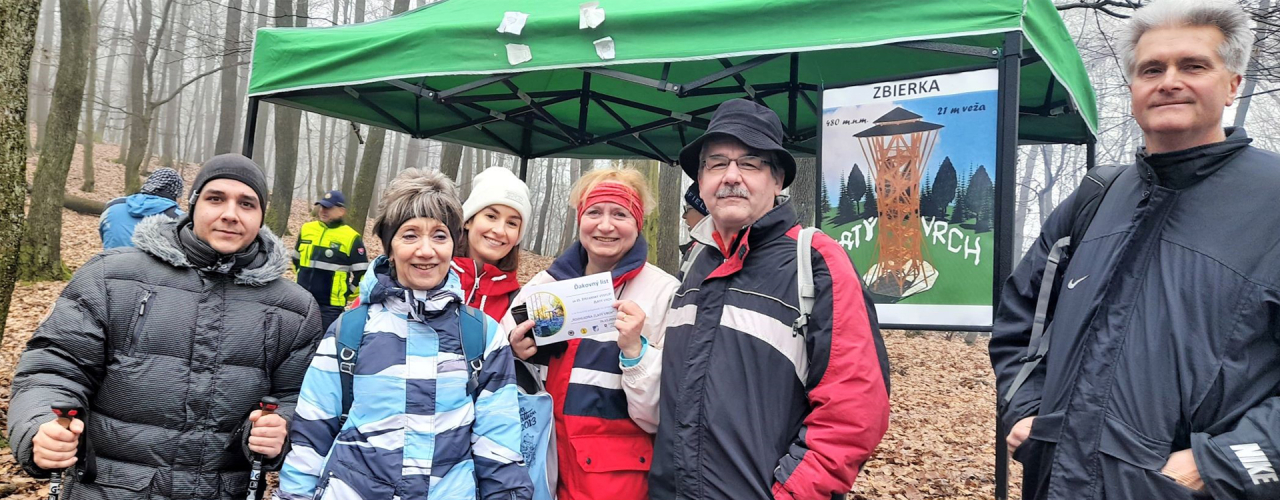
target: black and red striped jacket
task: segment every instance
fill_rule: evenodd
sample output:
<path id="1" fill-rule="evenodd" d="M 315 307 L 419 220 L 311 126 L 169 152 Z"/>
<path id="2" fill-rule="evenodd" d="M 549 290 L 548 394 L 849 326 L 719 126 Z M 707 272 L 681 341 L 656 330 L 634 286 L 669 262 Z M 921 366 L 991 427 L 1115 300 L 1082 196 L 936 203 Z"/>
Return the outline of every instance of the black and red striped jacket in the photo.
<path id="1" fill-rule="evenodd" d="M 789 202 L 784 202 L 742 231 L 728 246 L 728 259 L 713 238 L 710 220 L 696 227 L 694 238 L 709 246 L 689 268 L 665 318 L 667 327 L 662 362 L 660 417 L 650 478 L 650 496 L 654 499 L 828 499 L 848 493 L 861 467 L 883 437 L 888 425 L 888 362 L 872 305 L 846 252 L 824 233 L 815 235 L 811 255 L 817 296 L 805 336 L 793 334 L 792 323 L 799 316 L 796 273 L 797 217 Z"/>

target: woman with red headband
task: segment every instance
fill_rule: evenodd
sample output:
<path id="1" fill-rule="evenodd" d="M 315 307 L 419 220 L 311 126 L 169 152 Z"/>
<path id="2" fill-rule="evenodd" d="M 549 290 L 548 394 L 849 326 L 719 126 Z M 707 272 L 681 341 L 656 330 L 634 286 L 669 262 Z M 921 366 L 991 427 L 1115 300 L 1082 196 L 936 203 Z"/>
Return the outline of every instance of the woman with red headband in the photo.
<path id="1" fill-rule="evenodd" d="M 554 397 L 554 425 L 558 472 L 557 499 L 562 500 L 647 500 L 647 476 L 652 460 L 652 434 L 656 429 L 657 378 L 661 367 L 642 364 L 644 350 L 661 348 L 664 315 L 678 283 L 671 275 L 646 262 L 648 245 L 641 233 L 647 208 L 653 204 L 644 175 L 633 169 L 602 169 L 585 174 L 571 190 L 570 201 L 578 213 L 579 239 L 545 271 L 530 279 L 527 286 L 610 271 L 617 299 L 617 334 L 593 336 L 537 348 L 528 333 L 534 321 L 516 325 L 509 312 L 503 319 L 514 353 L 537 367 L 546 377 L 546 389 Z M 514 299 L 513 306 L 524 303 L 523 292 Z"/>

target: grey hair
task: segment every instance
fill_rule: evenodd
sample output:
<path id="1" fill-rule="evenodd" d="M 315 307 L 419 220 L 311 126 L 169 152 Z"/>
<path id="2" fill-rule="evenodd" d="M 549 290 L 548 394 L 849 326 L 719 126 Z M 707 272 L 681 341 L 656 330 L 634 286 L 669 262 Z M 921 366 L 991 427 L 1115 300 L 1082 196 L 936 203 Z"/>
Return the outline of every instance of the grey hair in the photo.
<path id="1" fill-rule="evenodd" d="M 1218 48 L 1218 53 L 1229 71 L 1242 76 L 1247 68 L 1254 37 L 1249 27 L 1249 15 L 1237 4 L 1228 0 L 1156 0 L 1137 10 L 1120 35 L 1119 50 L 1127 77 L 1132 77 L 1136 72 L 1135 50 L 1140 38 L 1150 30 L 1163 27 L 1198 26 L 1210 26 L 1218 28 L 1224 34 L 1224 40 Z"/>
<path id="2" fill-rule="evenodd" d="M 732 136 L 725 135 L 710 138 L 703 142 L 699 156 L 700 164 L 700 169 L 705 166 L 706 159 L 709 157 L 708 151 L 709 147 L 713 144 L 728 142 L 732 142 L 743 148 L 756 153 L 767 162 L 772 176 L 780 185 L 785 183 L 785 172 L 776 163 L 777 159 L 777 155 L 774 151 L 762 150 L 756 150 L 747 145 L 737 138 Z"/>
<path id="3" fill-rule="evenodd" d="M 391 239 L 404 223 L 415 218 L 424 217 L 438 220 L 448 228 L 455 245 L 458 244 L 462 228 L 462 210 L 456 187 L 447 177 L 438 171 L 428 171 L 415 168 L 410 168 L 401 172 L 389 183 L 378 204 L 378 215 L 375 221 L 374 230 L 382 242 L 384 253 L 391 254 Z"/>

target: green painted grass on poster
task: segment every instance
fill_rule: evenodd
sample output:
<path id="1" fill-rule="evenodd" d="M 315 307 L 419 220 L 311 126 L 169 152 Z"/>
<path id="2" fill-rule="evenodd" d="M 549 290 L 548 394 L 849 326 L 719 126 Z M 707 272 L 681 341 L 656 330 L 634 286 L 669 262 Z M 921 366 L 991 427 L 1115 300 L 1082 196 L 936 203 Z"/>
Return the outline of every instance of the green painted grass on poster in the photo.
<path id="1" fill-rule="evenodd" d="M 935 243 L 931 236 L 926 243 L 926 259 L 939 271 L 939 277 L 931 289 L 897 302 L 903 304 L 972 305 L 992 305 L 992 283 L 993 232 L 976 233 L 972 230 L 960 227 L 960 232 L 971 239 L 976 238 L 982 250 L 981 261 L 974 266 L 972 254 L 967 260 L 962 253 L 953 253 L 948 250 L 945 243 Z M 872 263 L 877 243 L 877 235 L 866 241 L 864 233 L 859 233 L 861 240 L 857 247 L 848 251 L 859 273 L 865 273 Z M 838 242 L 842 233 L 861 221 L 833 227 L 825 223 L 822 230 Z M 833 209 L 824 220 L 829 220 L 837 214 Z M 970 219 L 965 223 L 971 225 L 974 221 Z"/>

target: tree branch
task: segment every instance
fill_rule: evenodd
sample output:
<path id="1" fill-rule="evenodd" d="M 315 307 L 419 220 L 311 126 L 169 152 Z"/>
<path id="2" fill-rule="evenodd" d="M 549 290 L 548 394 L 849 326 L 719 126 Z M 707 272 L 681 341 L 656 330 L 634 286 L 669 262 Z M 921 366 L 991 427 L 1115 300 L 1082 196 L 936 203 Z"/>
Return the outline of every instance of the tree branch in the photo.
<path id="1" fill-rule="evenodd" d="M 165 104 L 175 98 L 188 86 L 203 78 L 218 72 L 231 68 L 247 64 L 246 62 L 238 62 L 233 64 L 223 66 L 209 70 L 197 75 L 189 80 L 181 84 L 168 96 L 161 100 L 149 103 L 149 111 Z"/>

